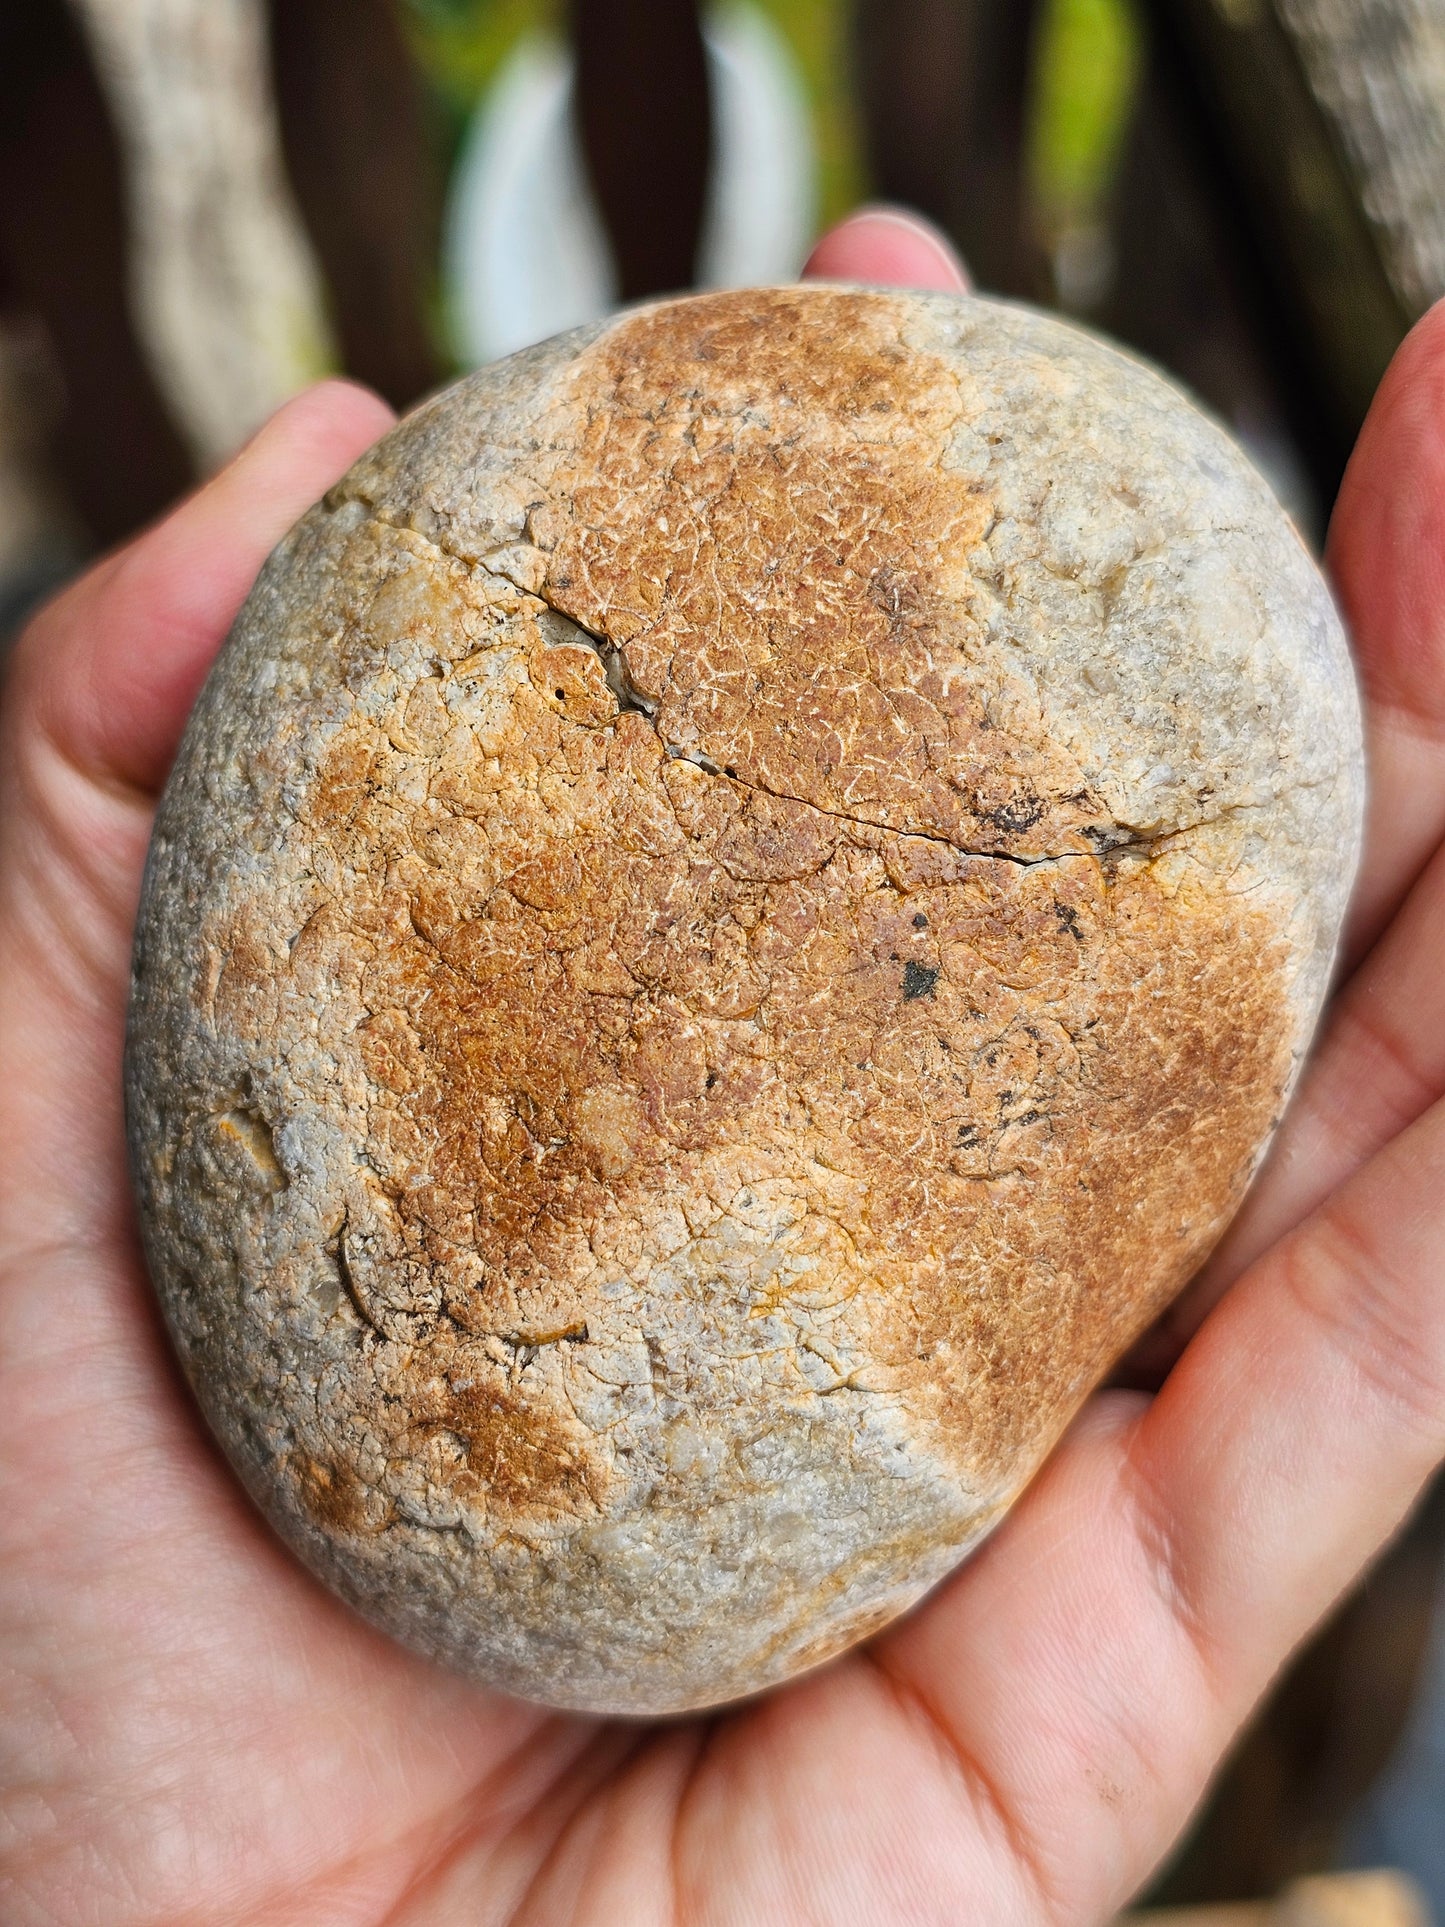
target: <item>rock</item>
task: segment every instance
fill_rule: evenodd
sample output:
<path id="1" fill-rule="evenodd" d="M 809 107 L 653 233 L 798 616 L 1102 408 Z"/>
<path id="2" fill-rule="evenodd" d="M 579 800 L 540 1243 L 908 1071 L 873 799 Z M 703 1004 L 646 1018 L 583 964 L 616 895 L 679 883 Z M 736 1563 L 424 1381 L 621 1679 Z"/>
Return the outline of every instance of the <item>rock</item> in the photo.
<path id="1" fill-rule="evenodd" d="M 1087 1393 L 1195 1269 L 1235 1209 L 1283 1106 L 1321 1002 L 1359 840 L 1361 755 L 1355 685 L 1327 589 L 1266 487 L 1225 435 L 1153 372 L 1069 325 L 981 299 L 816 287 L 720 294 L 639 309 L 486 368 L 411 415 L 302 520 L 265 567 L 198 705 L 158 818 L 138 941 L 127 1074 L 133 1159 L 150 1262 L 179 1352 L 209 1421 L 268 1518 L 315 1571 L 395 1636 L 505 1690 L 569 1707 L 655 1713 L 712 1704 L 780 1681 L 879 1628 L 948 1572 L 1018 1495 Z"/>

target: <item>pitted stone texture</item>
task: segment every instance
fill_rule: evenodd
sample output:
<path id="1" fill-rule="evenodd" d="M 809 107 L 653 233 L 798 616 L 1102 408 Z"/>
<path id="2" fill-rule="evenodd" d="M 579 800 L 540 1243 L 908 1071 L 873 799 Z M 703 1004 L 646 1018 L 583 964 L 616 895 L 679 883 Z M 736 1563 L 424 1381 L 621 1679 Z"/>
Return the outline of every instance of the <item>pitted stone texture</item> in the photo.
<path id="1" fill-rule="evenodd" d="M 782 1679 L 882 1625 L 946 1572 L 1015 1498 L 1091 1387 L 1196 1267 L 1235 1208 L 1281 1109 L 1321 999 L 1358 844 L 1362 767 L 1354 683 L 1326 588 L 1264 486 L 1223 434 L 1153 373 L 1069 326 L 983 300 L 815 288 L 707 296 L 640 310 L 481 371 L 401 423 L 287 538 L 265 569 L 200 701 L 158 819 L 138 942 L 128 1072 L 133 1157 L 151 1266 L 182 1358 L 210 1421 L 270 1519 L 314 1569 L 394 1634 L 508 1690 L 573 1707 L 658 1712 L 714 1703 Z"/>

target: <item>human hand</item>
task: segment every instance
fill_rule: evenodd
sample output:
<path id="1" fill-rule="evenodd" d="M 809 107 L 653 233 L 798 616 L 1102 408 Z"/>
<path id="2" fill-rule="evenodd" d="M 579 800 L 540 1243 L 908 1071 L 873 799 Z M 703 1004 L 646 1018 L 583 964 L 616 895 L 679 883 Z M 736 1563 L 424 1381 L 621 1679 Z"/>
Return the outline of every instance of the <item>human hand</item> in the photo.
<path id="1" fill-rule="evenodd" d="M 1155 1396 L 1099 1394 L 994 1538 L 917 1612 L 863 1649 L 735 1713 L 652 1728 L 551 1715 L 465 1684 L 382 1639 L 332 1598 L 272 1538 L 206 1435 L 169 1353 L 135 1244 L 124 1164 L 119 1077 L 130 937 L 153 800 L 200 679 L 267 549 L 389 421 L 373 397 L 330 383 L 284 409 L 239 460 L 157 529 L 94 570 L 40 616 L 16 650 L 0 749 L 0 1662 L 0 1894 L 7 1923 L 186 1923 L 661 1923 L 1100 1922 L 1137 1887 L 1182 1825 L 1234 1731 L 1279 1663 L 1395 1527 L 1445 1448 L 1445 1109 L 1445 993 L 1435 961 L 1445 899 L 1445 666 L 1445 310 L 1418 327 L 1380 393 L 1343 494 L 1330 547 L 1370 700 L 1375 806 L 1346 982 L 1285 1135 L 1209 1284 L 1241 1270 Z M 949 255 L 911 223 L 865 215 L 825 239 L 810 266 L 833 277 L 959 286 Z"/>

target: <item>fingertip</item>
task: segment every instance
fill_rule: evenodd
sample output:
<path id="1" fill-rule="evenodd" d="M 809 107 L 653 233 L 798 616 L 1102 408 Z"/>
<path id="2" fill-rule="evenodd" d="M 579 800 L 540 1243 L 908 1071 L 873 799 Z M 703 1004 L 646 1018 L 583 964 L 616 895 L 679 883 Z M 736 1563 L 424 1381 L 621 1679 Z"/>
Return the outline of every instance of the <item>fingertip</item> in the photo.
<path id="1" fill-rule="evenodd" d="M 802 278 L 853 281 L 900 288 L 961 293 L 973 291 L 966 266 L 946 236 L 928 220 L 904 208 L 880 204 L 858 209 L 819 238 L 802 269 Z"/>
<path id="2" fill-rule="evenodd" d="M 284 442 L 297 458 L 325 466 L 339 461 L 346 466 L 396 424 L 396 413 L 374 390 L 349 378 L 336 376 L 322 379 L 289 399 L 267 420 L 235 458 L 243 461 L 257 449 Z"/>

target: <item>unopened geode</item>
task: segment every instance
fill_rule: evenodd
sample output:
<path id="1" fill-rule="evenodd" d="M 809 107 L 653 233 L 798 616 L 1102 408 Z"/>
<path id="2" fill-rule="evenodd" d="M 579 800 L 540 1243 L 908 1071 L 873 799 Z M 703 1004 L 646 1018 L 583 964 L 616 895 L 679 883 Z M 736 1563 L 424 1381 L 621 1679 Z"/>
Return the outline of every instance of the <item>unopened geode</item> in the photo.
<path id="1" fill-rule="evenodd" d="M 128 1063 L 130 1131 L 148 1253 L 174 1338 L 206 1416 L 270 1521 L 315 1571 L 397 1637 L 506 1690 L 569 1707 L 652 1713 L 707 1705 L 778 1682 L 880 1627 L 944 1575 L 1016 1498 L 1088 1391 L 1194 1270 L 1236 1207 L 1282 1108 L 1320 1005 L 1359 841 L 1361 758 L 1355 686 L 1327 589 L 1266 487 L 1225 435 L 1153 372 L 1066 324 L 980 299 L 815 287 L 706 296 L 639 309 L 485 368 L 405 419 L 293 530 L 266 566 L 206 687 L 160 810 L 140 923 Z"/>

